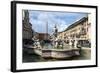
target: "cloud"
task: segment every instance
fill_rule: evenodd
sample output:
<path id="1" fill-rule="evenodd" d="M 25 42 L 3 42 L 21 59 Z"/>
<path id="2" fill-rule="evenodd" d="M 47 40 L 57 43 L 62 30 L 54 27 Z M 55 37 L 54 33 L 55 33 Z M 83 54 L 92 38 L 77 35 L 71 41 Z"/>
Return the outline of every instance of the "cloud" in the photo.
<path id="1" fill-rule="evenodd" d="M 33 30 L 37 32 L 44 33 L 46 32 L 46 26 L 48 23 L 48 31 L 49 33 L 53 33 L 55 31 L 53 29 L 56 24 L 57 27 L 59 32 L 64 30 L 70 25 L 77 20 L 87 15 L 85 14 L 79 13 L 75 13 L 65 12 L 67 13 L 63 12 L 54 12 L 40 11 L 31 11 L 33 10 L 29 11 L 29 15 L 30 21 L 32 25 Z"/>

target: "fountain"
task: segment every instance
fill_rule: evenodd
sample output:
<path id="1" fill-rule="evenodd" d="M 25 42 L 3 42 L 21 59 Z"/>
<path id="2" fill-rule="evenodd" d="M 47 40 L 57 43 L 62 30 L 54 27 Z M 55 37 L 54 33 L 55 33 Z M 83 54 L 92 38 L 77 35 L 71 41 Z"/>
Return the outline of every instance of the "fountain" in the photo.
<path id="1" fill-rule="evenodd" d="M 46 58 L 50 58 L 63 59 L 71 57 L 77 55 L 81 55 L 79 53 L 79 49 L 77 47 L 77 43 L 76 39 L 72 42 L 74 43 L 70 42 L 73 40 L 71 38 L 70 41 L 69 45 L 70 43 L 69 47 L 68 44 L 67 47 L 65 47 L 66 45 L 63 44 L 65 44 L 63 40 L 61 39 L 59 39 L 57 38 L 58 30 L 56 26 L 56 24 L 54 28 L 53 38 L 52 42 L 48 43 L 48 45 L 43 47 L 40 46 L 42 46 L 39 41 L 40 40 L 37 40 L 36 47 L 34 45 L 34 52 L 42 57 Z M 74 47 L 71 46 L 75 45 L 74 46 Z M 45 45 L 47 44 L 46 42 Z"/>

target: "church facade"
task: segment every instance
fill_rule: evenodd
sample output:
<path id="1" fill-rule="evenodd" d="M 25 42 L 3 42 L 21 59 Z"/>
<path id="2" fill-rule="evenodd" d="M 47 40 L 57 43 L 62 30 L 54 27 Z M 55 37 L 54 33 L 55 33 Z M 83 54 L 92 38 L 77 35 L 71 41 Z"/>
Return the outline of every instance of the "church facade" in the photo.
<path id="1" fill-rule="evenodd" d="M 33 34 L 32 25 L 29 21 L 29 14 L 28 10 L 23 10 L 23 20 L 22 24 L 23 22 L 22 31 L 23 31 L 22 34 L 23 42 L 27 44 L 28 42 L 32 40 Z"/>

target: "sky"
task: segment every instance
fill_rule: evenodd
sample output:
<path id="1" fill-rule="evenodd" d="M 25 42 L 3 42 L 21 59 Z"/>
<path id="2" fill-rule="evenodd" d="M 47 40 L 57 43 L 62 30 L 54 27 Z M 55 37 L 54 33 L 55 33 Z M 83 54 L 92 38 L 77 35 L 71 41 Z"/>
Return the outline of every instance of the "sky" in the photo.
<path id="1" fill-rule="evenodd" d="M 50 34 L 54 33 L 54 27 L 56 24 L 58 31 L 59 32 L 64 31 L 66 28 L 75 22 L 82 18 L 87 16 L 87 13 L 83 13 L 69 12 L 61 12 L 47 11 L 39 11 L 29 10 L 29 20 L 32 25 L 32 29 L 37 32 L 42 33 L 46 33 L 46 26 L 48 23 L 48 33 Z"/>

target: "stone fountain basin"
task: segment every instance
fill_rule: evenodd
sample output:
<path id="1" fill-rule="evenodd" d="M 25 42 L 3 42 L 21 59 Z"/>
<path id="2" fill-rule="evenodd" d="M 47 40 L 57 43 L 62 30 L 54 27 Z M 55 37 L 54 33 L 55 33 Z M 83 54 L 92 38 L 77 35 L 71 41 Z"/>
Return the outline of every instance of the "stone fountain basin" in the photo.
<path id="1" fill-rule="evenodd" d="M 80 55 L 79 50 L 79 48 L 75 48 L 65 49 L 45 49 L 41 48 L 43 49 L 39 48 L 34 48 L 34 52 L 38 55 L 42 56 L 40 57 L 49 58 L 54 58 L 61 59 L 68 58 L 73 56 Z"/>

